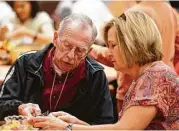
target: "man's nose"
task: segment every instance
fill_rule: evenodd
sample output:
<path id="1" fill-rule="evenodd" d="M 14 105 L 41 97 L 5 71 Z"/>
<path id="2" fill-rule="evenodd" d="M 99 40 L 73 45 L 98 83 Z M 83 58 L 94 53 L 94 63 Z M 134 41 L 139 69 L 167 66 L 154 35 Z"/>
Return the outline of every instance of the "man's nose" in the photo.
<path id="1" fill-rule="evenodd" d="M 74 59 L 75 55 L 75 48 L 71 49 L 68 53 L 68 57 L 71 59 Z"/>

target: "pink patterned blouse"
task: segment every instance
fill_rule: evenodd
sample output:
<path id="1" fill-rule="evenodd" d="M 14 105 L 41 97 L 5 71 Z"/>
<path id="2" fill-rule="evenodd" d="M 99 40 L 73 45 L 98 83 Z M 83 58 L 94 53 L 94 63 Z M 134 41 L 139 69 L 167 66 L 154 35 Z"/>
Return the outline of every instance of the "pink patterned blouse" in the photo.
<path id="1" fill-rule="evenodd" d="M 151 130 L 163 130 L 167 129 L 170 130 L 179 129 L 179 78 L 173 70 L 161 61 L 158 61 L 153 63 L 151 67 L 144 71 L 144 72 L 137 80 L 132 83 L 128 91 L 125 96 L 122 110 L 119 114 L 119 119 L 120 119 L 126 109 L 132 106 L 138 106 L 136 105 L 145 106 L 151 106 L 151 105 L 155 106 L 158 110 L 156 117 L 151 122 L 146 129 Z"/>

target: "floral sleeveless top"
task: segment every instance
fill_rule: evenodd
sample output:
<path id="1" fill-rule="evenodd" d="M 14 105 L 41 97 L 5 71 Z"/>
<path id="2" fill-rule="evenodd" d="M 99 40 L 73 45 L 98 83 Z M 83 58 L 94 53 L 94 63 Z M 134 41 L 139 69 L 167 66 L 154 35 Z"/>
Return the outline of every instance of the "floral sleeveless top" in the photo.
<path id="1" fill-rule="evenodd" d="M 179 78 L 173 70 L 161 61 L 158 61 L 153 63 L 151 67 L 144 71 L 144 72 L 137 80 L 132 83 L 128 91 L 125 96 L 123 104 L 123 108 L 119 114 L 119 119 L 120 119 L 126 109 L 132 106 L 155 106 L 158 110 L 156 117 L 151 122 L 146 129 L 149 130 L 174 130 L 179 129 Z"/>

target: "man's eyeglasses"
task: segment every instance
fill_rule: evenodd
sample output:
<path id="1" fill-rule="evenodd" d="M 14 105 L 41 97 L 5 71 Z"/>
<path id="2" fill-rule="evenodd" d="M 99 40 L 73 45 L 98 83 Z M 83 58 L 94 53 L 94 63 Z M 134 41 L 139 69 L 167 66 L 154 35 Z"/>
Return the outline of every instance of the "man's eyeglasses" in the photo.
<path id="1" fill-rule="evenodd" d="M 85 48 L 75 47 L 67 40 L 62 40 L 59 38 L 62 44 L 61 43 L 63 50 L 64 51 L 68 53 L 72 51 L 73 49 L 74 51 L 74 55 L 76 55 L 76 56 L 81 58 L 86 56 L 86 54 L 87 54 L 89 49 Z"/>

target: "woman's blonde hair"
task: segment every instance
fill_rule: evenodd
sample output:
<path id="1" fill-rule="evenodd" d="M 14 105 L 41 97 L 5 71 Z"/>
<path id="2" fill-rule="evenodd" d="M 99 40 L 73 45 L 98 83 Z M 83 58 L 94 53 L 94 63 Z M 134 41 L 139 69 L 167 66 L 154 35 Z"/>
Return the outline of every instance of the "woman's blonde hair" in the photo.
<path id="1" fill-rule="evenodd" d="M 116 36 L 119 44 L 121 55 L 122 53 L 122 58 L 126 64 L 130 67 L 134 64 L 143 65 L 154 61 L 161 60 L 163 55 L 162 54 L 162 42 L 160 33 L 156 25 L 152 19 L 146 14 L 140 11 L 136 11 L 128 10 L 119 17 L 113 19 L 109 22 L 108 22 L 104 28 L 104 34 L 103 32 L 104 39 L 107 45 L 108 45 L 108 32 L 111 27 L 115 26 L 117 31 Z"/>

